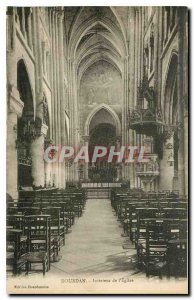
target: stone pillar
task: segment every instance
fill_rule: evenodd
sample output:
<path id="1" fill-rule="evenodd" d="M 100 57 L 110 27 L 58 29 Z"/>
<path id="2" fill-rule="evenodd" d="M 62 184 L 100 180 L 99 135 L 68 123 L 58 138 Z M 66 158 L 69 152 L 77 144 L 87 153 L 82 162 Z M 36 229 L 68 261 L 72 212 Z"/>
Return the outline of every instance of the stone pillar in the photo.
<path id="1" fill-rule="evenodd" d="M 188 138 L 189 140 L 188 133 L 188 73 L 189 75 L 188 67 L 189 69 L 188 60 L 189 57 L 188 54 L 188 13 L 187 8 L 185 8 L 184 21 L 184 54 L 183 52 L 184 58 L 183 56 L 184 63 L 183 68 L 184 66 L 184 92 L 183 96 L 184 104 L 184 145 L 185 149 L 184 154 L 185 162 L 184 160 L 185 168 L 185 194 L 188 195 Z"/>
<path id="2" fill-rule="evenodd" d="M 76 70 L 76 66 L 73 58 L 69 58 L 68 63 L 68 76 L 69 80 L 68 89 L 70 108 L 70 144 L 77 152 L 78 146 L 78 117 L 77 96 L 77 89 Z M 78 179 L 78 166 L 75 162 L 70 166 L 69 171 L 69 177 L 70 181 L 75 181 L 75 183 Z"/>
<path id="3" fill-rule="evenodd" d="M 43 41 L 41 43 L 42 53 L 42 57 L 43 69 L 43 73 L 45 76 L 46 72 L 46 43 L 47 42 Z"/>
<path id="4" fill-rule="evenodd" d="M 184 159 L 185 173 L 185 195 L 188 195 L 188 166 L 188 138 L 189 140 L 188 131 L 188 111 L 185 111 L 184 118 L 184 148 L 185 152 L 184 150 L 185 155 Z"/>
<path id="5" fill-rule="evenodd" d="M 27 18 L 28 30 L 28 34 L 27 32 L 28 36 L 28 42 L 29 46 L 33 51 L 32 47 L 32 43 L 33 45 L 32 40 L 32 12 L 33 14 L 32 8 L 29 8 L 29 13 Z"/>
<path id="6" fill-rule="evenodd" d="M 88 180 L 88 163 L 85 162 L 84 165 L 84 180 Z M 86 136 L 82 136 L 82 138 L 84 142 L 83 144 L 87 146 L 89 146 L 89 135 L 84 135 Z"/>
<path id="7" fill-rule="evenodd" d="M 44 162 L 44 170 L 45 176 L 44 174 L 45 180 L 45 187 L 48 187 L 52 185 L 52 176 L 51 178 L 52 170 L 51 172 L 52 168 L 52 164 L 50 163 L 48 163 Z"/>
<path id="8" fill-rule="evenodd" d="M 24 36 L 26 39 L 26 33 L 25 18 L 25 9 L 26 8 L 22 7 L 22 20 L 21 29 Z"/>
<path id="9" fill-rule="evenodd" d="M 44 158 L 44 140 L 46 136 L 48 128 L 45 124 L 42 124 L 41 128 L 40 129 L 40 135 L 38 136 L 32 141 L 31 146 L 32 167 L 32 171 L 33 185 L 37 187 L 41 186 L 44 187 L 45 181 L 45 168 L 44 163 L 45 165 Z"/>
<path id="10" fill-rule="evenodd" d="M 57 105 L 56 109 L 57 113 L 56 119 L 57 117 L 57 125 L 58 141 L 59 146 L 61 143 L 61 110 L 62 92 L 61 81 L 60 66 L 61 62 L 63 59 L 64 56 L 63 53 L 61 57 L 60 52 L 60 31 L 62 35 L 62 33 L 60 30 L 60 26 L 61 10 L 57 8 L 56 11 L 55 28 L 56 32 L 55 30 L 56 54 L 56 62 L 55 60 L 56 68 L 56 82 L 57 96 L 57 100 L 56 105 Z M 61 188 L 62 186 L 62 181 L 61 183 L 62 176 L 61 171 L 62 173 L 62 164 L 60 163 L 58 163 L 58 170 L 57 174 L 58 178 L 58 187 Z"/>
<path id="11" fill-rule="evenodd" d="M 136 63 L 136 52 L 135 52 L 137 48 L 135 42 L 137 37 L 136 36 L 136 24 L 136 13 L 135 8 L 134 8 L 130 10 L 129 17 L 128 27 L 129 32 L 128 41 L 128 52 L 129 54 L 126 66 L 127 78 L 127 86 L 125 87 L 126 91 L 127 102 L 126 104 L 125 113 L 128 114 L 129 107 L 130 108 L 134 108 L 136 100 L 135 96 L 136 94 L 135 89 L 136 75 L 135 71 L 136 71 L 135 67 Z M 134 134 L 133 130 L 129 129 L 128 131 L 128 123 L 127 125 L 124 129 L 123 127 L 122 130 L 126 131 L 127 135 L 128 135 L 127 140 L 127 145 L 125 146 L 129 145 L 133 146 L 134 144 Z M 125 178 L 130 180 L 130 186 L 133 187 L 134 185 L 134 165 L 130 163 L 127 167 L 128 171 L 127 171 L 129 178 Z M 124 177 L 125 177 L 125 172 L 123 173 Z"/>
<path id="12" fill-rule="evenodd" d="M 52 186 L 53 181 L 52 181 L 53 179 L 52 174 L 52 170 L 53 168 L 52 163 L 47 163 L 45 160 L 44 164 L 45 182 L 45 186 L 48 187 Z M 44 150 L 45 150 L 50 146 L 53 144 L 52 140 L 50 140 L 46 138 L 44 141 Z"/>
<path id="13" fill-rule="evenodd" d="M 38 8 L 34 8 L 33 15 L 33 21 L 34 41 L 34 52 L 36 61 L 35 68 L 35 77 L 36 97 L 36 118 L 42 120 L 43 116 L 43 108 L 42 104 L 43 96 L 43 66 L 42 47 L 42 43 L 40 31 L 41 26 L 40 21 L 40 8 L 36 7 Z"/>
<path id="14" fill-rule="evenodd" d="M 7 192 L 13 199 L 17 199 L 18 197 L 18 192 L 17 188 L 18 180 L 18 171 L 17 152 L 16 148 L 17 130 L 17 118 L 22 116 L 22 113 L 24 105 L 22 101 L 20 99 L 19 93 L 16 87 L 12 86 L 9 87 L 8 96 L 8 106 L 7 127 L 7 165 L 6 163 L 7 169 Z"/>
<path id="15" fill-rule="evenodd" d="M 174 133 L 173 131 L 168 131 L 167 133 L 166 131 L 165 142 L 163 146 L 163 158 L 160 163 L 160 177 L 159 186 L 160 190 L 172 190 L 173 188 L 174 168 L 174 164 L 172 160 L 174 160 L 174 143 L 173 139 Z"/>
<path id="16" fill-rule="evenodd" d="M 184 195 L 185 191 L 185 162 L 184 135 L 185 132 L 184 127 L 184 111 L 183 90 L 183 58 L 184 48 L 183 50 L 184 42 L 184 34 L 183 27 L 184 29 L 183 22 L 184 18 L 183 17 L 183 13 L 182 9 L 179 9 L 178 12 L 178 55 L 177 76 L 177 92 L 178 112 L 179 134 L 178 133 L 179 141 L 179 154 L 178 152 L 179 160 L 178 170 L 179 188 L 180 194 Z"/>
<path id="17" fill-rule="evenodd" d="M 60 8 L 58 13 L 59 21 L 59 36 L 58 34 L 59 40 L 59 56 L 61 59 L 59 66 L 59 82 L 60 90 L 59 88 L 60 94 L 60 122 L 61 140 L 61 144 L 62 148 L 65 144 L 66 146 L 67 138 L 65 135 L 65 131 L 66 127 L 65 125 L 66 115 L 66 110 L 65 112 L 66 107 L 66 103 L 64 87 L 64 59 L 63 61 L 64 53 L 63 43 L 64 33 L 64 12 L 63 8 L 61 11 Z M 62 163 L 60 163 L 61 173 L 61 188 L 65 188 L 66 186 L 66 170 L 65 161 Z"/>
<path id="18" fill-rule="evenodd" d="M 128 79 L 129 81 L 128 74 L 128 56 L 126 56 L 124 60 L 124 65 L 123 84 L 123 98 L 122 117 L 122 145 L 127 147 L 129 139 L 127 124 L 128 105 L 128 95 L 129 97 L 128 90 Z M 123 179 L 127 180 L 129 179 L 127 175 L 128 175 L 127 173 L 128 165 L 123 164 L 122 167 L 122 169 Z"/>

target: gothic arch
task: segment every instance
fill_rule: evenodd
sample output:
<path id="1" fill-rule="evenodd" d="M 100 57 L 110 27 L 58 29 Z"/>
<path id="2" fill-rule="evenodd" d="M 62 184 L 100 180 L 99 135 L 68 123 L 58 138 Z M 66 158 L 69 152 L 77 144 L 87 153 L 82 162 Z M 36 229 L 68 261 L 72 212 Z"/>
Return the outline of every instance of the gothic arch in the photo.
<path id="1" fill-rule="evenodd" d="M 102 109 L 104 109 L 111 115 L 115 122 L 116 131 L 116 135 L 121 135 L 121 124 L 118 116 L 112 108 L 106 104 L 100 104 L 91 111 L 86 120 L 84 129 L 84 133 L 87 137 L 89 135 L 89 131 L 90 123 L 92 119 L 95 115 L 98 112 Z"/>
<path id="2" fill-rule="evenodd" d="M 27 70 L 26 65 L 23 59 L 19 59 L 17 63 L 17 88 L 19 92 L 21 100 L 24 104 L 22 115 L 18 120 L 17 125 L 17 148 L 18 164 L 17 168 L 18 176 L 18 183 L 17 181 L 18 186 L 31 186 L 33 181 L 32 174 L 32 168 L 31 145 L 31 138 L 34 131 L 34 126 L 35 112 L 34 107 L 33 96 L 29 76 Z"/>
<path id="3" fill-rule="evenodd" d="M 107 29 L 112 35 L 112 36 L 117 42 L 118 53 L 119 51 L 121 56 L 126 49 L 125 42 L 124 43 L 123 37 L 120 36 L 120 32 L 119 28 L 112 23 L 107 19 L 98 21 L 100 20 L 96 17 L 93 18 L 91 18 L 82 23 L 82 26 L 79 28 L 78 29 L 75 34 L 70 40 L 70 55 L 71 53 L 73 57 L 76 57 L 76 51 L 79 44 L 83 36 L 91 29 L 95 26 L 98 25 L 100 25 Z M 118 45 L 120 46 L 122 47 L 118 47 Z"/>
<path id="4" fill-rule="evenodd" d="M 17 88 L 20 94 L 20 97 L 21 99 L 24 103 L 24 108 L 25 110 L 25 105 L 28 106 L 26 105 L 30 106 L 29 108 L 33 114 L 33 118 L 35 118 L 35 104 L 34 95 L 31 82 L 30 75 L 28 69 L 28 67 L 26 62 L 23 58 L 19 58 L 17 62 Z"/>
<path id="5" fill-rule="evenodd" d="M 94 64 L 99 61 L 104 61 L 108 63 L 115 68 L 121 77 L 122 79 L 122 69 L 120 65 L 119 67 L 117 63 L 109 54 L 109 56 L 107 55 L 102 58 L 100 54 L 96 53 L 94 56 L 89 59 L 83 64 L 82 65 L 78 70 L 78 86 L 80 86 L 81 79 L 85 72 L 87 72 L 88 68 L 89 68 Z"/>

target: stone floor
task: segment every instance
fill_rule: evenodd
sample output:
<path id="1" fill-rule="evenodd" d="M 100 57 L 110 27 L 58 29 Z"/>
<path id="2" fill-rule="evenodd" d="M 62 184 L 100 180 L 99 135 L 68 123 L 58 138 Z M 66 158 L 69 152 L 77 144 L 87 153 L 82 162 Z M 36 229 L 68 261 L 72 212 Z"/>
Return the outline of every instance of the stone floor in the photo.
<path id="1" fill-rule="evenodd" d="M 85 210 L 82 217 L 76 219 L 75 225 L 72 228 L 72 232 L 66 235 L 66 245 L 61 250 L 62 259 L 58 262 L 53 263 L 48 275 L 52 276 L 53 274 L 77 276 L 103 276 L 103 278 L 111 276 L 117 277 L 135 275 L 140 272 L 136 271 L 135 264 L 136 252 L 133 245 L 125 238 L 121 236 L 122 232 L 122 229 L 112 208 L 109 199 L 88 199 L 86 205 Z M 126 250 L 123 249 L 122 245 L 127 243 L 129 243 L 130 248 Z M 146 275 L 142 274 L 143 278 Z"/>

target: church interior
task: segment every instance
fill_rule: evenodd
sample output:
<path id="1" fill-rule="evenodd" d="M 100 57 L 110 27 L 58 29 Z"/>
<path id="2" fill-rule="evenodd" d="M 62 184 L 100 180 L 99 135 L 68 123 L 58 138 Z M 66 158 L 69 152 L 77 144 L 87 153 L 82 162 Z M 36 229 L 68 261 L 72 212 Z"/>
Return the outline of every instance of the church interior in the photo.
<path id="1" fill-rule="evenodd" d="M 93 276 L 107 278 L 111 276 L 129 279 L 186 279 L 188 270 L 187 252 L 188 236 L 188 10 L 184 7 L 150 7 L 99 6 L 69 7 L 7 7 L 6 21 L 7 39 L 7 201 L 6 211 L 7 255 L 6 261 L 8 278 L 17 276 L 30 278 L 40 273 L 40 277 L 65 276 Z M 85 144 L 92 154 L 96 145 L 107 147 L 114 146 L 119 149 L 123 146 L 143 147 L 148 162 L 119 163 L 100 159 L 95 162 L 90 160 L 84 164 L 76 163 L 71 159 L 62 162 L 56 161 L 52 163 L 44 161 L 44 151 L 50 146 L 70 146 L 77 150 Z M 56 155 L 54 150 L 51 155 Z"/>

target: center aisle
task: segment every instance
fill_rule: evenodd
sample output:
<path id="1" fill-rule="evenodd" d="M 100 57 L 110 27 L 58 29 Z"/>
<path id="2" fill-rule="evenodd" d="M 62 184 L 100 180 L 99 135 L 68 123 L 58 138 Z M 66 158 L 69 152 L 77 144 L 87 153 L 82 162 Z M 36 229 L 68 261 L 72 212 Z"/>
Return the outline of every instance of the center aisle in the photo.
<path id="1" fill-rule="evenodd" d="M 124 250 L 122 246 L 127 240 L 121 236 L 122 230 L 108 199 L 88 199 L 86 205 L 85 210 L 82 217 L 76 219 L 75 225 L 72 228 L 72 232 L 66 235 L 66 244 L 60 251 L 62 258 L 59 262 L 53 263 L 51 269 L 48 273 L 49 277 L 55 274 L 63 275 L 85 276 L 85 277 L 93 275 L 98 276 L 109 277 L 107 276 L 125 277 L 130 275 L 136 273 L 134 268 L 135 254 L 136 252 L 133 245 L 131 245 L 130 249 Z"/>

